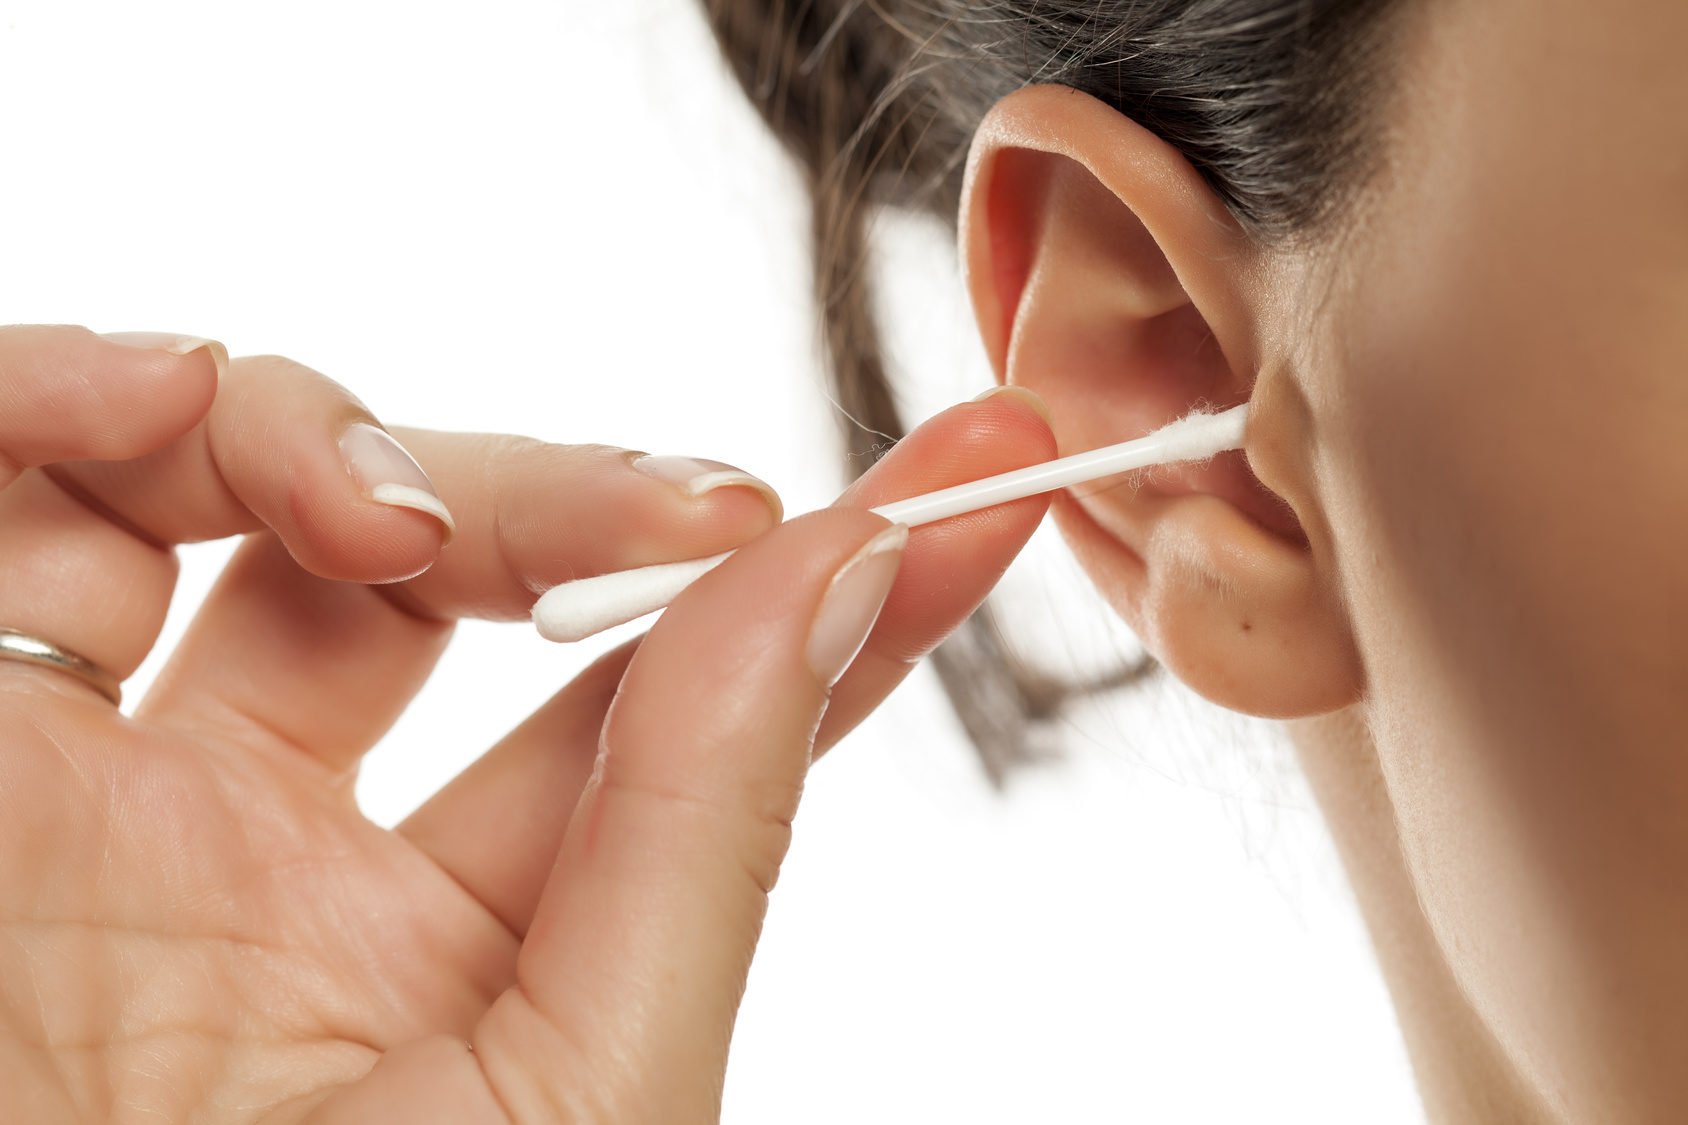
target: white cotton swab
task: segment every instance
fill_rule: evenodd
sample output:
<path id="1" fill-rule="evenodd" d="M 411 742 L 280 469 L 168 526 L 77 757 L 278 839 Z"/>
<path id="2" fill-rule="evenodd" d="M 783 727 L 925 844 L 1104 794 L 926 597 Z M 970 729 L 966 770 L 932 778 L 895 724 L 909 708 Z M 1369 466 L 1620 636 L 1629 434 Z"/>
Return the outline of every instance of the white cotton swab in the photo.
<path id="1" fill-rule="evenodd" d="M 912 527 L 1112 475 L 1175 462 L 1199 460 L 1243 446 L 1247 404 L 1223 412 L 1190 414 L 1144 437 L 876 507 L 870 510 L 893 522 Z M 566 582 L 547 591 L 534 606 L 533 618 L 539 634 L 558 643 L 577 641 L 662 608 L 689 585 L 730 556 L 732 551 L 704 558 L 645 567 Z"/>

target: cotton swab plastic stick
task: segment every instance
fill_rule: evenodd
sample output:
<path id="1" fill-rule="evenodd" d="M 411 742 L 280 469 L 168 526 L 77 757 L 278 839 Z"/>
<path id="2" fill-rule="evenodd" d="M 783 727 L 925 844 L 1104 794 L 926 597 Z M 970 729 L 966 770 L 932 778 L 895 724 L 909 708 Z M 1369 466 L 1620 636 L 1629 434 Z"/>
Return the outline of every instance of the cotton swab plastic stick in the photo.
<path id="1" fill-rule="evenodd" d="M 1164 464 L 1204 459 L 1242 446 L 1247 412 L 1247 404 L 1216 414 L 1190 414 L 1144 437 L 876 507 L 871 510 L 889 520 L 912 527 L 1112 475 Z M 552 641 L 573 642 L 665 607 L 686 587 L 730 556 L 730 551 L 710 557 L 645 567 L 566 582 L 547 591 L 534 606 L 533 619 L 540 635 Z"/>

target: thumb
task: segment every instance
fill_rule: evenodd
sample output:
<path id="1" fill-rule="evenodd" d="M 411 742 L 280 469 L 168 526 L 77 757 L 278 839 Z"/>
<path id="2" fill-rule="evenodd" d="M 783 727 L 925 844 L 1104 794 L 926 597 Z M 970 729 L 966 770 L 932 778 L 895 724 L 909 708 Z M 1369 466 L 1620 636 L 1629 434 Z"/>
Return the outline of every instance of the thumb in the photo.
<path id="1" fill-rule="evenodd" d="M 795 519 L 750 544 L 676 600 L 634 657 L 606 721 L 595 771 L 577 807 L 518 958 L 517 984 L 497 999 L 472 1036 L 472 1052 L 442 1036 L 401 1047 L 364 1079 L 321 1106 L 317 1120 L 337 1121 L 354 1108 L 367 1119 L 401 1111 L 423 1121 L 442 1105 L 460 1106 L 463 1120 L 660 1122 L 664 1124 L 717 1121 L 731 1031 L 770 892 L 784 858 L 816 731 L 831 688 L 864 642 L 894 581 L 908 532 L 866 511 L 832 509 Z"/>
<path id="2" fill-rule="evenodd" d="M 784 858 L 816 731 L 831 689 L 871 630 L 895 578 L 908 531 L 866 511 L 839 508 L 799 517 L 752 542 L 677 598 L 635 654 L 606 722 L 596 768 L 572 818 L 517 961 L 517 983 L 495 1001 L 467 1043 L 442 1033 L 389 1050 L 369 1074 L 316 1106 L 310 1125 L 376 1120 L 536 1125 L 555 1121 L 678 1124 L 717 1121 L 732 1028 L 771 889 Z"/>
<path id="3" fill-rule="evenodd" d="M 475 1036 L 480 1059 L 501 1101 L 520 1121 L 525 1106 L 571 1105 L 588 1121 L 715 1121 L 733 1023 L 770 892 L 782 861 L 828 691 L 863 643 L 893 582 L 908 533 L 869 513 L 836 508 L 797 519 L 752 543 L 676 601 L 635 656 L 608 718 L 595 774 L 579 804 L 518 961 L 519 988 L 499 1000 Z"/>

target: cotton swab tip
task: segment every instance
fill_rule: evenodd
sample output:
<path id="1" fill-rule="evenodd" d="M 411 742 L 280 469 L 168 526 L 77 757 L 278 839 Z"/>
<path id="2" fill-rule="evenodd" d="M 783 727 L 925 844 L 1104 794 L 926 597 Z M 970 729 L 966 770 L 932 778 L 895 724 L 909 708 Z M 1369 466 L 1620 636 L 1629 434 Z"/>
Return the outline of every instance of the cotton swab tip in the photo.
<path id="1" fill-rule="evenodd" d="M 1219 413 L 1196 413 L 1188 415 L 1164 427 L 1151 436 L 1164 438 L 1165 444 L 1161 455 L 1165 462 L 1200 460 L 1243 446 L 1249 406 L 1245 404 Z"/>
<path id="2" fill-rule="evenodd" d="M 531 612 L 538 633 L 548 640 L 566 643 L 582 640 L 608 628 L 630 621 L 667 606 L 686 587 L 729 557 L 730 551 L 706 558 L 648 566 L 563 583 L 542 594 Z"/>

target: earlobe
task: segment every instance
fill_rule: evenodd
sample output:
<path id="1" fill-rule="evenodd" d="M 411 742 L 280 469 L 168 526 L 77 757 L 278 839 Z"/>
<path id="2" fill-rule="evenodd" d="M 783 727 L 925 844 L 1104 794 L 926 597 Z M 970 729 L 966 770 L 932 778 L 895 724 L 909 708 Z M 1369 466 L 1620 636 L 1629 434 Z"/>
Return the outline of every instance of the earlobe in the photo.
<path id="1" fill-rule="evenodd" d="M 1267 261 L 1182 155 L 1114 110 L 1083 94 L 1057 87 L 1034 87 L 1009 96 L 985 118 L 970 156 L 960 224 L 968 287 L 988 353 L 1000 380 L 1032 388 L 1048 402 L 1063 455 L 1139 436 L 1198 406 L 1226 407 L 1249 399 L 1280 312 Z M 1102 481 L 1060 498 L 1053 509 L 1064 534 L 1100 589 L 1170 669 L 1199 693 L 1232 709 L 1277 717 L 1320 713 L 1354 701 L 1363 679 L 1344 613 L 1329 580 L 1323 543 L 1311 542 L 1297 511 L 1258 482 L 1242 454 L 1227 454 L 1205 464 L 1177 466 L 1144 479 Z M 1250 446 L 1283 447 L 1281 412 L 1251 409 Z M 1310 497 L 1313 490 L 1283 486 L 1283 496 Z"/>

